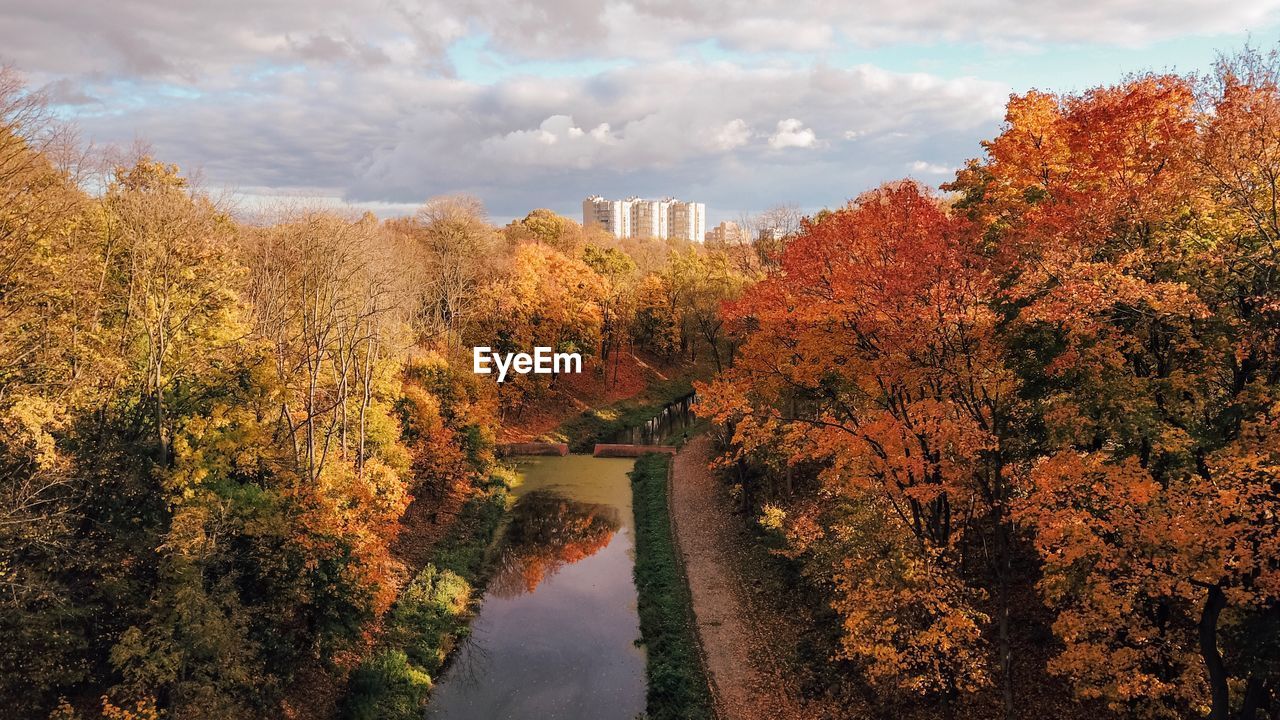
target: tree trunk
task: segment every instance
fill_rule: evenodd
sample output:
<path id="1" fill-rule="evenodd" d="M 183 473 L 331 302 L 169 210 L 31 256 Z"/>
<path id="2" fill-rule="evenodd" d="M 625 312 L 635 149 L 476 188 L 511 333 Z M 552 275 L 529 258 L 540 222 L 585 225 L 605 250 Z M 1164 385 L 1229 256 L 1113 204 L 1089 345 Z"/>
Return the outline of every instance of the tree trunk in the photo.
<path id="1" fill-rule="evenodd" d="M 1212 700 L 1210 716 L 1210 720 L 1229 720 L 1229 687 L 1225 667 L 1217 645 L 1217 626 L 1220 614 L 1226 603 L 1226 597 L 1220 585 L 1207 586 L 1208 592 L 1199 623 L 1199 639 L 1200 651 L 1208 674 Z"/>
<path id="2" fill-rule="evenodd" d="M 167 466 L 169 451 L 166 424 L 167 420 L 164 403 L 163 391 L 161 386 L 162 378 L 162 367 L 158 362 L 155 367 L 154 418 L 156 424 L 157 442 L 157 462 L 162 466 Z"/>
<path id="3" fill-rule="evenodd" d="M 1256 675 L 1251 674 L 1247 681 L 1241 712 L 1238 720 L 1256 720 L 1258 711 L 1268 691 L 1266 680 Z"/>
<path id="4" fill-rule="evenodd" d="M 1012 665 L 1012 649 L 1010 635 L 1010 606 L 1009 595 L 1010 551 L 1009 529 L 1007 523 L 1002 520 L 997 529 L 997 576 L 999 611 L 998 635 L 1002 692 L 1005 720 L 1012 720 L 1014 713 L 1014 695 Z"/>

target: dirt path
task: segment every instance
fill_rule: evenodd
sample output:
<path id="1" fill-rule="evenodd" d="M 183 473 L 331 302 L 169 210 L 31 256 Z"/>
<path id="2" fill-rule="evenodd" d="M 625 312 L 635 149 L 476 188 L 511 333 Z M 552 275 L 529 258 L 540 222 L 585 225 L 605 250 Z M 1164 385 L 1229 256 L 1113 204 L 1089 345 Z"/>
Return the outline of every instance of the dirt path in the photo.
<path id="1" fill-rule="evenodd" d="M 697 623 L 723 720 L 751 720 L 757 718 L 813 718 L 828 714 L 814 707 L 806 707 L 777 660 L 794 646 L 788 622 L 759 597 L 756 584 L 745 579 L 742 570 L 750 566 L 753 549 L 742 539 L 741 520 L 731 515 L 731 503 L 707 467 L 711 456 L 710 439 L 704 435 L 688 443 L 675 458 L 672 500 L 677 539 L 684 556 Z"/>

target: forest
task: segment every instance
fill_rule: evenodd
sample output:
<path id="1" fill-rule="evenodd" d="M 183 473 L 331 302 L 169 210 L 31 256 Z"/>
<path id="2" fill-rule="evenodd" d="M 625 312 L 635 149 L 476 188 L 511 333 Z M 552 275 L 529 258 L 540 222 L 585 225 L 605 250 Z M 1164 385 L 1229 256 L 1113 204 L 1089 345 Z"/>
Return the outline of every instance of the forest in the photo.
<path id="1" fill-rule="evenodd" d="M 782 207 L 752 221 L 774 230 L 725 245 L 617 238 L 541 208 L 502 226 L 465 194 L 429 198 L 413 216 L 389 218 L 294 206 L 249 213 L 148 152 L 93 149 L 11 68 L 0 72 L 0 715 L 57 719 L 418 717 L 491 573 L 495 595 L 513 594 L 602 547 L 620 523 L 606 512 L 541 496 L 542 514 L 579 518 L 581 538 L 510 510 L 511 468 L 500 445 L 628 416 L 599 410 L 681 378 L 697 378 L 697 411 L 714 447 L 713 471 L 723 498 L 786 614 L 804 619 L 803 642 L 771 648 L 811 717 L 1280 719 L 1280 57 L 1246 48 L 1203 75 L 1143 74 L 1074 94 L 1013 94 L 998 134 L 941 188 L 898 179 L 804 218 Z M 543 347 L 584 357 L 583 375 L 474 375 L 472 347 L 508 354 Z M 521 542 L 494 557 L 485 549 L 500 523 Z M 552 537 L 550 558 L 534 541 Z"/>
<path id="2" fill-rule="evenodd" d="M 806 221 L 778 257 L 777 267 L 725 308 L 726 321 L 744 338 L 735 364 L 705 389 L 707 410 L 729 431 L 726 469 L 807 581 L 828 601 L 840 629 L 834 660 L 880 692 L 963 715 L 1014 717 L 1030 704 L 1047 716 L 1260 718 L 1280 713 L 1280 206 L 1280 109 L 1276 57 L 1248 52 L 1224 60 L 1208 78 L 1150 74 L 1067 97 L 1034 92 L 1010 98 L 1003 129 L 938 195 L 909 182 L 890 184 Z"/>
<path id="3" fill-rule="evenodd" d="M 0 77 L 0 635 L 0 698 L 15 717 L 210 718 L 304 716 L 315 684 L 339 686 L 394 627 L 389 612 L 423 569 L 423 538 L 446 534 L 466 503 L 487 497 L 504 476 L 493 455 L 500 426 L 518 424 L 530 406 L 553 403 L 558 377 L 514 376 L 501 385 L 471 372 L 471 344 L 506 352 L 542 346 L 582 354 L 599 386 L 622 385 L 623 353 L 677 366 L 688 357 L 724 352 L 717 307 L 740 277 L 719 256 L 659 241 L 626 246 L 543 209 L 505 227 L 493 227 L 477 200 L 461 196 L 434 198 L 412 217 L 387 220 L 291 207 L 246 220 L 166 163 L 138 153 L 127 161 L 89 152 L 12 69 Z"/>

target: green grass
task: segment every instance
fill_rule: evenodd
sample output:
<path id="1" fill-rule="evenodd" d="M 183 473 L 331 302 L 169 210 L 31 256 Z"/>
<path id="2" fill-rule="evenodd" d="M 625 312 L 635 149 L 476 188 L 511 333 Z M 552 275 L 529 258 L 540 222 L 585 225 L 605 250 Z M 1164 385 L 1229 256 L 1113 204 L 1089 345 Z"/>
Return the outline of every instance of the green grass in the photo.
<path id="1" fill-rule="evenodd" d="M 403 590 L 388 615 L 386 628 L 379 647 L 353 671 L 341 716 L 349 720 L 419 720 L 433 685 L 433 676 L 440 671 L 452 650 L 468 633 L 476 590 L 485 580 L 487 550 L 506 510 L 507 494 L 504 484 L 494 483 L 464 505 L 457 522 L 433 552 L 433 561 L 425 566 Z"/>
<path id="2" fill-rule="evenodd" d="M 668 404 L 692 392 L 692 378 L 682 377 L 653 383 L 641 395 L 600 408 L 589 410 L 566 422 L 554 432 L 543 438 L 549 441 L 569 443 L 571 452 L 591 452 L 596 444 L 610 441 L 618 432 L 640 426 L 655 416 Z"/>
<path id="3" fill-rule="evenodd" d="M 638 606 L 642 639 L 647 648 L 647 719 L 652 720 L 714 720 L 713 703 L 698 651 L 696 629 L 692 622 L 691 597 L 672 533 L 667 501 L 669 457 L 663 455 L 647 454 L 638 459 L 631 474 L 636 530 L 635 580 L 639 596 Z"/>

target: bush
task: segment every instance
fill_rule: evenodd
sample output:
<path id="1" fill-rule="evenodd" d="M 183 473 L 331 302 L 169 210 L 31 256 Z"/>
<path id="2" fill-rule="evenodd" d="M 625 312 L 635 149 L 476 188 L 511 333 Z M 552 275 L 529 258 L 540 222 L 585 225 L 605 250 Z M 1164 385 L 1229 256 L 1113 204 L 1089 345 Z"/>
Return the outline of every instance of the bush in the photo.
<path id="1" fill-rule="evenodd" d="M 469 499 L 449 534 L 441 540 L 434 553 L 434 562 L 425 566 L 405 588 L 390 611 L 382 648 L 365 660 L 352 675 L 343 716 L 346 720 L 398 720 L 402 718 L 420 718 L 432 687 L 431 675 L 439 672 L 459 639 L 468 634 L 473 584 L 482 585 L 486 550 L 505 514 L 507 494 L 499 472 L 487 491 Z"/>
<path id="2" fill-rule="evenodd" d="M 387 639 L 392 646 L 403 647 L 410 661 L 431 674 L 438 671 L 464 628 L 471 595 L 471 586 L 466 580 L 449 570 L 440 570 L 429 563 L 402 593 L 393 611 Z"/>
<path id="3" fill-rule="evenodd" d="M 365 659 L 352 675 L 345 716 L 351 720 L 415 720 L 422 716 L 424 707 L 432 686 L 431 678 L 426 672 L 412 664 L 404 652 L 396 650 L 381 650 Z"/>

